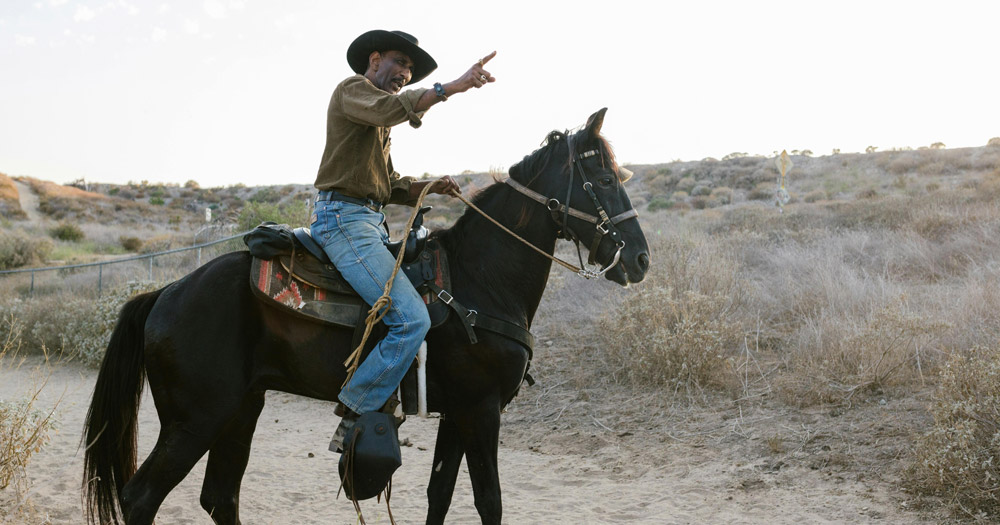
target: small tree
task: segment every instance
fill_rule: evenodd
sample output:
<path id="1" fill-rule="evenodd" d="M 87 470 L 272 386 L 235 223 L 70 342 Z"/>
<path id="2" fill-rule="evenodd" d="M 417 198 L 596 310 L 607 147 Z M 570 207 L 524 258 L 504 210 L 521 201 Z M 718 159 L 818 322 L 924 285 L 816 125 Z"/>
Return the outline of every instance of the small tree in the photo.
<path id="1" fill-rule="evenodd" d="M 878 148 L 877 146 L 873 146 L 871 145 L 866 148 L 865 152 L 869 154 L 872 153 L 874 153 Z"/>
<path id="2" fill-rule="evenodd" d="M 936 149 L 934 150 L 940 149 L 944 149 L 946 145 L 942 142 L 936 142 L 930 145 L 931 150 L 932 149 Z"/>

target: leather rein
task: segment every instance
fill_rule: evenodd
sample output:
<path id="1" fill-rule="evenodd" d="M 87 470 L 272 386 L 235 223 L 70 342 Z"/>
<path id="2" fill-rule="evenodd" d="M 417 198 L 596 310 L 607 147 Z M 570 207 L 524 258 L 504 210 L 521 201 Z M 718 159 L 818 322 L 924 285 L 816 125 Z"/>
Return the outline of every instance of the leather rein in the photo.
<path id="1" fill-rule="evenodd" d="M 597 148 L 575 155 L 571 136 L 566 135 L 570 158 L 570 180 L 567 186 L 566 204 L 561 203 L 558 199 L 547 197 L 530 189 L 509 177 L 504 182 L 513 189 L 532 200 L 546 206 L 553 220 L 559 228 L 558 237 L 572 241 L 576 244 L 580 265 L 578 267 L 540 249 L 518 235 L 488 215 L 459 193 L 455 195 L 467 205 L 511 235 L 544 256 L 585 278 L 590 279 L 599 277 L 618 264 L 625 243 L 616 225 L 623 221 L 639 216 L 634 207 L 613 217 L 609 217 L 593 189 L 593 185 L 580 162 L 584 159 L 601 154 Z M 569 216 L 594 224 L 596 233 L 589 247 L 588 264 L 595 265 L 597 248 L 605 235 L 609 235 L 616 245 L 617 249 L 611 262 L 603 268 L 597 271 L 586 268 L 582 259 L 579 236 L 569 227 L 568 220 Z M 583 189 L 591 199 L 598 213 L 598 217 L 569 206 L 570 199 L 577 170 L 583 183 Z"/>

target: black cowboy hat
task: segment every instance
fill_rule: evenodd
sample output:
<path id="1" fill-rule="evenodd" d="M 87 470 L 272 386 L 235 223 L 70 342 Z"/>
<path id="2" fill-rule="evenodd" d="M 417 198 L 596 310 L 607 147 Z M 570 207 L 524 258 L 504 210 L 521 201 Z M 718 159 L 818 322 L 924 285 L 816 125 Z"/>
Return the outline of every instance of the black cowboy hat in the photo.
<path id="1" fill-rule="evenodd" d="M 428 53 L 419 47 L 417 38 L 407 33 L 399 31 L 371 30 L 359 36 L 352 42 L 347 51 L 347 61 L 354 72 L 364 75 L 367 70 L 370 54 L 375 51 L 381 52 L 393 50 L 405 53 L 414 63 L 413 73 L 409 84 L 413 84 L 423 79 L 437 68 L 437 63 Z"/>

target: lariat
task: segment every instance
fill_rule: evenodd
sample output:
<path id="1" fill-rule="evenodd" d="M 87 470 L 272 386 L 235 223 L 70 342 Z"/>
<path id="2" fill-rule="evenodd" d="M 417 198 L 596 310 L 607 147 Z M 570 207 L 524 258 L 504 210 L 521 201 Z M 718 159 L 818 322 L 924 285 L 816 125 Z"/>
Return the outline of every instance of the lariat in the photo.
<path id="1" fill-rule="evenodd" d="M 342 387 L 346 386 L 359 366 L 364 347 L 374 326 L 378 324 L 388 312 L 392 304 L 390 293 L 395 278 L 401 266 L 405 254 L 406 242 L 404 241 L 401 246 L 392 273 L 385 286 L 383 294 L 374 302 L 367 315 L 364 333 L 358 345 L 344 362 L 347 369 L 347 375 Z M 424 199 L 433 184 L 428 182 L 424 187 L 419 195 L 410 218 L 404 231 L 408 236 L 418 214 Z"/>

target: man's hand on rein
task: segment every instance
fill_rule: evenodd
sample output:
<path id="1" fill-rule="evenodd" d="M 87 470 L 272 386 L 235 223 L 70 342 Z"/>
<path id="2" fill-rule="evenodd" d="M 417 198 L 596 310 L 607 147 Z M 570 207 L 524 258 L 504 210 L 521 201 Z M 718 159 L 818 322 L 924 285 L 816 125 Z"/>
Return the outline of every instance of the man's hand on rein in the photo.
<path id="1" fill-rule="evenodd" d="M 432 185 L 428 193 L 433 193 L 445 195 L 452 195 L 461 194 L 461 190 L 457 182 L 450 176 L 444 176 L 431 183 Z"/>

